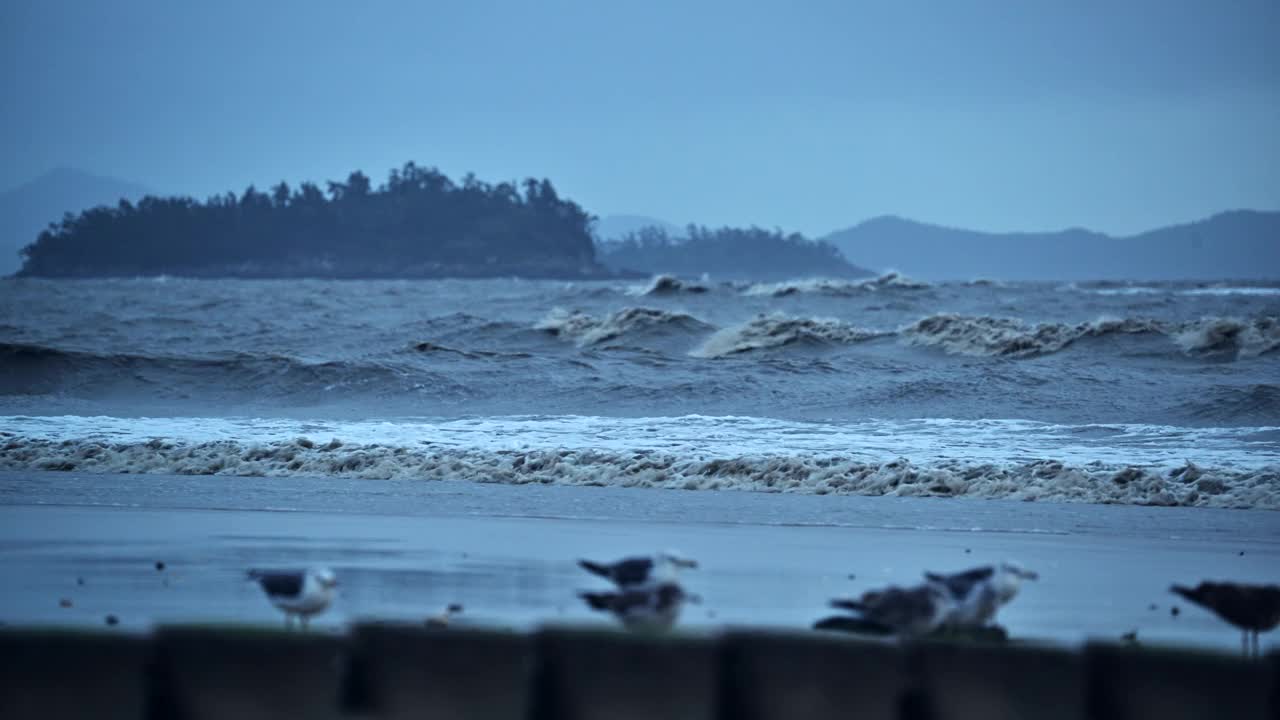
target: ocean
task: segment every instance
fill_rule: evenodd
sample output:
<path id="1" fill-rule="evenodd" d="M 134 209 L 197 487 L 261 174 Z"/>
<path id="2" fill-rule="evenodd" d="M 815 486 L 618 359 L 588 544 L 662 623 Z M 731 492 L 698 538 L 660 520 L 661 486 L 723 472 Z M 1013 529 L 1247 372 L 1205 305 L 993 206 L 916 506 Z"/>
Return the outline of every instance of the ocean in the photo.
<path id="1" fill-rule="evenodd" d="M 925 283 L 892 273 L 864 281 L 808 279 L 779 283 L 690 282 L 662 276 L 647 282 L 218 280 L 167 278 L 91 280 L 0 280 L 0 470 L 399 480 L 669 488 L 701 492 L 761 491 L 826 495 L 907 496 L 1280 510 L 1280 283 Z"/>

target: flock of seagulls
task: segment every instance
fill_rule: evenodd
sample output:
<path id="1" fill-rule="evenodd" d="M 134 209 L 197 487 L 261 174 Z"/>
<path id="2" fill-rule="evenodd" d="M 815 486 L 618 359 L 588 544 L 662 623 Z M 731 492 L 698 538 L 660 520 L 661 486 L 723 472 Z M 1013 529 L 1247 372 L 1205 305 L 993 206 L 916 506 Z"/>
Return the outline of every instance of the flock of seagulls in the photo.
<path id="1" fill-rule="evenodd" d="M 681 569 L 697 568 L 697 562 L 684 557 L 677 552 L 668 550 L 649 557 L 630 557 L 608 564 L 579 559 L 579 566 L 591 573 L 613 582 L 617 589 L 609 592 L 582 592 L 578 595 L 593 610 L 610 613 L 626 628 L 634 630 L 666 630 L 675 625 L 685 602 L 700 603 L 699 595 L 686 592 L 678 582 Z"/>
<path id="2" fill-rule="evenodd" d="M 813 628 L 910 639 L 937 633 L 957 632 L 978 635 L 991 631 L 1003 639 L 1005 631 L 994 623 L 999 610 L 1017 596 L 1024 582 L 1038 579 L 1038 574 L 1011 560 L 948 574 L 925 571 L 922 583 L 908 586 L 890 586 L 865 592 L 856 598 L 836 598 L 829 603 L 843 614 L 817 620 Z M 650 556 L 629 557 L 610 563 L 579 559 L 579 567 L 614 584 L 608 591 L 581 591 L 577 594 L 589 609 L 612 615 L 626 630 L 663 632 L 675 626 L 686 603 L 701 603 L 701 597 L 681 586 L 681 571 L 699 567 L 697 562 L 669 549 Z M 1207 609 L 1243 632 L 1244 654 L 1259 655 L 1259 634 L 1280 626 L 1280 586 L 1204 581 L 1195 587 L 1172 585 L 1171 592 Z M 285 614 L 285 625 L 306 627 L 309 619 L 330 607 L 339 581 L 327 567 L 304 570 L 250 570 L 247 577 L 258 584 L 270 602 Z M 451 618 L 462 612 L 462 605 L 451 604 L 440 614 L 426 620 L 427 627 L 447 627 Z"/>
<path id="3" fill-rule="evenodd" d="M 842 630 L 905 637 L 918 637 L 942 630 L 953 631 L 983 630 L 993 624 L 998 610 L 1016 596 L 1024 580 L 1038 580 L 1038 575 L 1016 563 L 1007 561 L 994 566 L 983 566 L 952 574 L 926 572 L 922 584 L 906 587 L 893 586 L 866 592 L 856 599 L 836 599 L 831 602 L 831 607 L 851 612 L 852 616 L 839 616 L 818 620 L 815 629 Z"/>

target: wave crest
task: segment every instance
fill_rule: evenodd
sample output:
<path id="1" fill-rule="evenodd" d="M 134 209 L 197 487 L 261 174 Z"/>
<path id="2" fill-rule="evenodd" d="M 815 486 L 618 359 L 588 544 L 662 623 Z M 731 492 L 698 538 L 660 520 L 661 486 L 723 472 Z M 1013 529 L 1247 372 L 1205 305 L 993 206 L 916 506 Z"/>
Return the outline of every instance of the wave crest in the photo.
<path id="1" fill-rule="evenodd" d="M 957 355 L 1028 357 L 1058 352 L 1082 338 L 1121 334 L 1161 333 L 1164 329 L 1157 321 L 1137 318 L 1112 319 L 1106 318 L 1077 324 L 1047 323 L 1031 325 L 1016 319 L 985 316 L 968 316 L 953 314 L 937 314 L 922 319 L 902 329 L 902 335 L 916 345 L 935 346 Z"/>
<path id="2" fill-rule="evenodd" d="M 905 290 L 929 289 L 933 286 L 929 283 L 912 279 L 893 270 L 872 279 L 856 281 L 821 278 L 813 278 L 774 283 L 758 283 L 747 286 L 743 291 L 745 295 L 783 297 L 800 294 L 817 294 L 840 297 L 857 295 L 869 292 L 898 289 Z"/>
<path id="3" fill-rule="evenodd" d="M 704 285 L 686 281 L 670 275 L 663 274 L 655 276 L 641 294 L 647 296 L 665 296 L 685 294 L 700 294 L 708 292 L 709 288 Z"/>
<path id="4" fill-rule="evenodd" d="M 1235 318 L 1208 318 L 1182 326 L 1173 336 L 1187 354 L 1229 354 L 1238 357 L 1254 357 L 1280 349 L 1280 320 L 1271 315 L 1250 320 Z"/>
<path id="5" fill-rule="evenodd" d="M 711 326 L 688 314 L 643 307 L 627 307 L 603 317 L 594 316 L 578 311 L 568 311 L 561 308 L 554 309 L 534 327 L 558 337 L 571 339 L 583 347 L 607 342 L 626 336 L 655 331 L 680 331 L 689 332 L 710 330 Z"/>
<path id="6" fill-rule="evenodd" d="M 852 326 L 837 319 L 792 317 L 779 313 L 766 315 L 762 314 L 743 324 L 722 330 L 714 334 L 699 348 L 690 354 L 699 357 L 716 358 L 758 350 L 799 344 L 822 345 L 850 345 L 877 337 L 882 334 Z"/>

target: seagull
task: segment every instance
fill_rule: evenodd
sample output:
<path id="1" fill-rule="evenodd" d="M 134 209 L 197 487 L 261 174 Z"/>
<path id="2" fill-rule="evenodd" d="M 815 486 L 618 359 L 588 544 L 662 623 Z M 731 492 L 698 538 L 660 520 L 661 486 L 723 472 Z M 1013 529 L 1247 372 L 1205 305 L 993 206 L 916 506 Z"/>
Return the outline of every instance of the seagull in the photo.
<path id="1" fill-rule="evenodd" d="M 927 582 L 920 585 L 905 588 L 894 585 L 882 590 L 869 591 L 856 599 L 839 599 L 831 601 L 832 607 L 858 613 L 858 620 L 867 624 L 867 629 L 882 634 L 895 634 L 901 637 L 913 637 L 925 635 L 935 630 L 945 622 L 953 610 L 955 605 L 950 593 L 944 585 L 934 582 Z M 840 623 L 828 619 L 817 623 L 824 628 L 828 627 L 835 629 Z"/>
<path id="2" fill-rule="evenodd" d="M 959 627 L 983 627 L 992 623 L 999 608 L 1012 600 L 1019 591 L 1023 580 L 1038 580 L 1038 574 L 1013 561 L 1005 561 L 996 566 L 983 566 L 952 574 L 925 572 L 925 580 L 945 587 L 955 605 L 947 621 L 948 625 Z"/>
<path id="3" fill-rule="evenodd" d="M 622 590 L 644 586 L 652 582 L 661 583 L 673 583 L 677 581 L 679 572 L 682 568 L 697 568 L 697 562 L 684 556 L 673 550 L 666 550 L 647 557 L 629 557 L 610 564 L 599 563 L 584 559 L 577 562 L 580 566 L 590 572 L 610 580 Z"/>
<path id="4" fill-rule="evenodd" d="M 578 595 L 594 610 L 612 613 L 627 629 L 634 630 L 664 631 L 671 628 L 675 623 L 685 602 L 701 602 L 700 597 L 687 592 L 676 582 L 663 582 L 656 585 L 625 588 L 615 592 L 582 592 Z"/>
<path id="5" fill-rule="evenodd" d="M 335 587 L 338 583 L 335 574 L 328 568 L 313 568 L 306 570 L 249 570 L 247 577 L 260 585 L 270 602 L 285 613 L 285 627 L 290 628 L 293 617 L 297 617 L 304 630 L 311 616 L 323 612 L 332 602 Z"/>
<path id="6" fill-rule="evenodd" d="M 446 628 L 450 625 L 451 618 L 463 612 L 463 605 L 456 603 L 450 603 L 443 612 L 426 619 L 424 623 L 426 627 L 433 628 Z"/>
<path id="7" fill-rule="evenodd" d="M 1242 650 L 1245 655 L 1259 656 L 1259 634 L 1276 628 L 1280 621 L 1280 585 L 1255 585 L 1238 583 L 1205 581 L 1193 588 L 1174 584 L 1171 591 L 1211 611 L 1228 623 L 1242 630 Z M 1250 653 L 1250 637 L 1252 637 L 1252 653 Z"/>

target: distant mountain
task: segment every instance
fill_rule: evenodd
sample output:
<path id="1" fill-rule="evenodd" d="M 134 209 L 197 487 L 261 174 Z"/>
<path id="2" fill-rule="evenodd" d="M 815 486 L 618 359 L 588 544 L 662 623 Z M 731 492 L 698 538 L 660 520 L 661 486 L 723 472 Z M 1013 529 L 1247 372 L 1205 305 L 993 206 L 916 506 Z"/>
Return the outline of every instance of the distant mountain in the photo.
<path id="1" fill-rule="evenodd" d="M 658 228 L 670 235 L 678 235 L 683 232 L 683 228 L 663 220 L 646 216 L 638 215 L 621 214 L 604 216 L 596 220 L 593 233 L 597 241 L 604 241 L 619 240 L 646 227 L 653 227 Z"/>
<path id="2" fill-rule="evenodd" d="M 1133 236 L 1117 237 L 1077 228 L 1055 232 L 989 233 L 931 225 L 891 216 L 876 218 L 822 238 L 840 248 L 852 261 L 877 270 L 896 269 L 910 276 L 934 280 L 987 278 L 1013 280 L 1055 280 L 1126 279 L 1130 280 L 1267 279 L 1280 278 L 1280 213 L 1242 210 L 1221 213 L 1200 221 L 1153 230 Z"/>
<path id="3" fill-rule="evenodd" d="M 0 193 L 0 277 L 16 272 L 22 263 L 18 254 L 23 247 L 35 241 L 40 232 L 52 222 L 60 221 L 66 212 L 76 213 L 98 205 L 116 205 L 121 198 L 136 200 L 151 192 L 142 185 L 113 178 L 100 176 L 69 168 L 58 168 L 16 188 Z"/>

